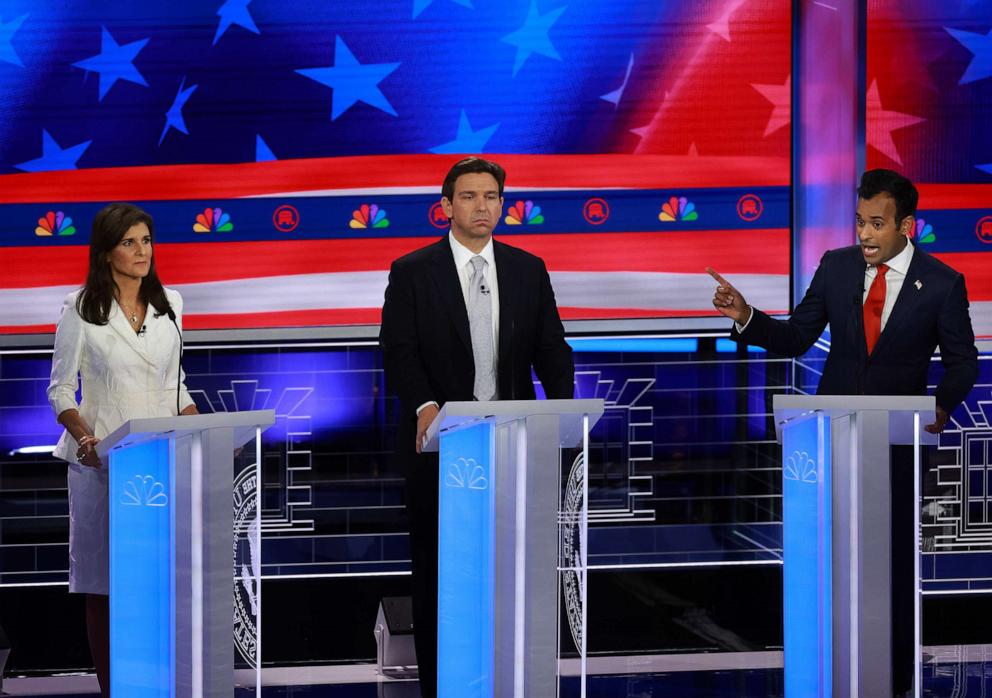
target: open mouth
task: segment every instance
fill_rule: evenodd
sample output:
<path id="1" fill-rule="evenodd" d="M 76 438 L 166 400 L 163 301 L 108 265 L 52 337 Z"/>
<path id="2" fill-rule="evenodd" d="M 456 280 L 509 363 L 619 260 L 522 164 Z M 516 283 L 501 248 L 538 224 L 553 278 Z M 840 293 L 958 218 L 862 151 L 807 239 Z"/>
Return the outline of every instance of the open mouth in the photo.
<path id="1" fill-rule="evenodd" d="M 877 256 L 880 252 L 880 248 L 877 246 L 862 243 L 861 247 L 864 255 L 866 259 L 870 259 Z"/>

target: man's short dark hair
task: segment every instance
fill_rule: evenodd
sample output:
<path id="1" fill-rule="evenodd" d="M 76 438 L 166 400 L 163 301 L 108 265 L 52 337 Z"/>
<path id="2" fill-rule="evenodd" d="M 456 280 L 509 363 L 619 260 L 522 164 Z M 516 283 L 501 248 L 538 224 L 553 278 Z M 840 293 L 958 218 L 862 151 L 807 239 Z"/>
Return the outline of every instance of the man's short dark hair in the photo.
<path id="1" fill-rule="evenodd" d="M 916 188 L 909 179 L 894 171 L 886 169 L 875 169 L 864 172 L 857 192 L 859 198 L 867 200 L 884 193 L 890 195 L 894 200 L 896 207 L 896 227 L 908 216 L 915 216 L 919 198 L 919 194 Z"/>
<path id="2" fill-rule="evenodd" d="M 456 163 L 449 171 L 442 184 L 442 197 L 453 201 L 455 182 L 461 175 L 473 173 L 487 173 L 493 176 L 497 183 L 499 195 L 502 198 L 506 175 L 505 170 L 497 163 L 473 156 L 464 159 Z"/>

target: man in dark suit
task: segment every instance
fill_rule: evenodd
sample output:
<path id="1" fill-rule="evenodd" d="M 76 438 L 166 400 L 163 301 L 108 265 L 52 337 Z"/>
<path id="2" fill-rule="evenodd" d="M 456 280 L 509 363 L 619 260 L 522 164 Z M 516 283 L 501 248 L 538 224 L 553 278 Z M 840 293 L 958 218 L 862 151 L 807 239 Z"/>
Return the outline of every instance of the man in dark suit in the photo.
<path id="1" fill-rule="evenodd" d="M 856 224 L 858 245 L 826 252 L 803 299 L 786 322 L 774 319 L 748 305 L 739 291 L 712 269 L 707 269 L 719 284 L 713 300 L 714 308 L 735 322 L 731 335 L 733 340 L 759 346 L 781 355 L 798 356 L 809 350 L 826 326 L 830 325 L 830 348 L 817 394 L 886 395 L 919 395 L 926 394 L 928 370 L 935 348 L 939 346 L 945 372 L 936 389 L 935 421 L 925 427 L 930 433 L 941 433 L 956 405 L 964 400 L 978 376 L 978 360 L 963 276 L 910 242 L 909 236 L 914 229 L 918 192 L 908 179 L 890 170 L 877 169 L 865 172 L 859 185 Z M 894 694 L 899 695 L 910 689 L 912 678 L 912 588 L 904 582 L 913 576 L 912 550 L 893 544 L 892 567 L 893 589 L 893 624 Z M 893 542 L 909 540 L 912 529 L 912 482 L 903 477 L 892 477 Z"/>
<path id="2" fill-rule="evenodd" d="M 431 698 L 436 694 L 438 454 L 421 453 L 425 432 L 446 401 L 536 398 L 530 370 L 533 366 L 548 398 L 573 398 L 574 370 L 570 348 L 566 343 L 548 273 L 542 259 L 491 238 L 502 212 L 505 171 L 496 163 L 470 157 L 454 165 L 443 182 L 441 203 L 450 221 L 449 234 L 437 242 L 396 260 L 392 265 L 382 315 L 380 338 L 387 384 L 400 397 L 401 413 L 397 436 L 397 456 L 405 472 L 413 578 L 414 629 L 422 696 Z"/>

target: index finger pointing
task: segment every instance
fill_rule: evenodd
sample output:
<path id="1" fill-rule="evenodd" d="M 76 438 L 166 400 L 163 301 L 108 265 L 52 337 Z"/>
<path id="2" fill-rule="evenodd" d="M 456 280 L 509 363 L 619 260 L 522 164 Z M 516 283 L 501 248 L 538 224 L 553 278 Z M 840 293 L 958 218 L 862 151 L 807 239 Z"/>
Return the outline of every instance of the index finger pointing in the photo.
<path id="1" fill-rule="evenodd" d="M 732 285 L 727 281 L 717 272 L 711 267 L 706 267 L 706 272 L 722 286 L 730 287 Z"/>

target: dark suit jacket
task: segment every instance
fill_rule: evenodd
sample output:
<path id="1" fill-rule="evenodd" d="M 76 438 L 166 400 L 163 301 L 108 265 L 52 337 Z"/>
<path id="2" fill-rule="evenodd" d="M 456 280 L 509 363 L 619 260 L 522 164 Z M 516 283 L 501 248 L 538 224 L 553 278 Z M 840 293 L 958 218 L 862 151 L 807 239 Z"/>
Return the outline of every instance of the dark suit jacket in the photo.
<path id="1" fill-rule="evenodd" d="M 399 395 L 402 412 L 397 448 L 399 454 L 415 453 L 416 409 L 425 402 L 469 401 L 473 399 L 474 369 L 468 315 L 447 235 L 435 243 L 407 255 L 392 263 L 383 309 L 380 336 L 387 386 Z M 543 261 L 534 255 L 494 240 L 494 254 L 499 296 L 499 332 L 497 389 L 499 399 L 533 399 L 535 395 L 531 372 L 532 365 L 548 398 L 573 398 L 574 372 L 571 349 L 566 343 L 549 276 Z"/>
<path id="2" fill-rule="evenodd" d="M 928 369 L 935 347 L 939 346 L 945 373 L 936 390 L 936 403 L 949 413 L 966 397 L 978 375 L 977 349 L 968 310 L 968 301 L 963 275 L 916 247 L 900 293 L 872 354 L 868 355 L 864 333 L 862 300 L 864 285 L 865 264 L 859 245 L 826 252 L 823 257 L 806 294 L 787 321 L 774 320 L 756 309 L 743 334 L 732 329 L 732 339 L 763 347 L 784 356 L 797 356 L 806 353 L 829 323 L 831 346 L 817 393 L 822 394 L 916 395 L 926 393 Z"/>

